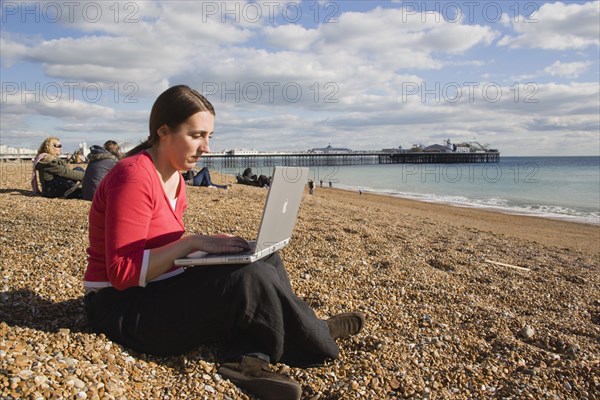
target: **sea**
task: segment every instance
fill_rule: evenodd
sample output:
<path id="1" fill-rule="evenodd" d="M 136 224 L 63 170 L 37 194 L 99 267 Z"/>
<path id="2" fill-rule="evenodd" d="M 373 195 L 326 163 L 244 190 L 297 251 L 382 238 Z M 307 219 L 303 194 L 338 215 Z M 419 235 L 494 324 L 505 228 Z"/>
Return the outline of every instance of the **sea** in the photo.
<path id="1" fill-rule="evenodd" d="M 513 214 L 528 215 L 600 225 L 600 157 L 501 157 L 499 163 L 447 164 L 401 164 L 311 167 L 309 177 L 315 181 L 318 190 L 319 186 L 339 188 L 358 192 L 379 194 L 428 202 L 441 203 L 464 207 L 487 209 Z M 215 165 L 220 172 L 234 175 L 242 172 L 244 168 L 220 168 Z M 254 167 L 252 173 L 270 175 L 271 167 Z"/>

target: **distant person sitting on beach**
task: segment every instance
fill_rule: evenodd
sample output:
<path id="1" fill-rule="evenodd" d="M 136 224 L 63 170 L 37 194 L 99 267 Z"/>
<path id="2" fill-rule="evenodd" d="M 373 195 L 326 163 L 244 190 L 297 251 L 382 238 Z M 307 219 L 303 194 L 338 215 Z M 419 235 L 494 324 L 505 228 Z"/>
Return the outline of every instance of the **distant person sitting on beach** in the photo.
<path id="1" fill-rule="evenodd" d="M 252 168 L 248 167 L 243 171 L 242 176 L 251 180 L 255 180 L 257 179 L 257 175 L 252 173 Z"/>
<path id="2" fill-rule="evenodd" d="M 160 355 L 175 355 L 185 353 L 210 342 L 218 343 L 222 361 L 218 371 L 220 375 L 261 399 L 300 399 L 302 387 L 289 377 L 272 371 L 268 363 L 280 362 L 299 367 L 315 366 L 338 356 L 339 350 L 335 339 L 358 333 L 364 325 L 364 316 L 359 313 L 338 314 L 327 320 L 320 320 L 308 304 L 295 295 L 279 254 L 275 253 L 251 264 L 217 265 L 183 269 L 174 265 L 174 261 L 198 250 L 210 253 L 234 253 L 247 251 L 250 245 L 241 237 L 224 234 L 183 236 L 185 229 L 183 215 L 187 206 L 186 187 L 180 171 L 190 170 L 196 165 L 201 155 L 209 152 L 209 140 L 214 130 L 215 112 L 210 102 L 195 90 L 182 85 L 169 88 L 158 97 L 151 110 L 148 139 L 130 151 L 106 176 L 99 185 L 90 209 L 88 263 L 84 277 L 85 305 L 88 320 L 95 331 L 104 333 L 112 340 L 139 352 Z M 208 213 L 211 204 L 204 203 Z"/>
<path id="3" fill-rule="evenodd" d="M 237 183 L 251 186 L 264 187 L 270 187 L 271 178 L 264 175 L 257 176 L 257 175 L 252 173 L 252 168 L 246 168 L 242 175 L 237 175 L 236 178 Z"/>
<path id="4" fill-rule="evenodd" d="M 194 170 L 190 170 L 183 174 L 184 179 L 187 184 L 192 186 L 213 187 L 224 189 L 228 189 L 229 185 L 221 185 L 213 183 L 211 179 L 209 171 L 207 167 L 204 167 L 194 175 Z"/>
<path id="5" fill-rule="evenodd" d="M 36 175 L 36 171 L 38 172 L 41 185 L 41 194 L 46 197 L 53 198 L 60 197 L 77 198 L 81 198 L 81 190 L 78 186 L 78 182 L 82 181 L 84 173 L 83 169 L 79 167 L 71 169 L 64 160 L 60 158 L 62 146 L 59 139 L 55 137 L 48 137 L 43 141 L 38 150 L 34 161 L 31 184 L 34 194 L 40 193 Z"/>
<path id="6" fill-rule="evenodd" d="M 97 187 L 106 174 L 113 168 L 121 157 L 119 145 L 114 140 L 109 140 L 105 142 L 103 146 L 94 145 L 90 147 L 89 163 L 85 171 L 82 183 L 82 198 L 86 200 L 92 200 Z"/>

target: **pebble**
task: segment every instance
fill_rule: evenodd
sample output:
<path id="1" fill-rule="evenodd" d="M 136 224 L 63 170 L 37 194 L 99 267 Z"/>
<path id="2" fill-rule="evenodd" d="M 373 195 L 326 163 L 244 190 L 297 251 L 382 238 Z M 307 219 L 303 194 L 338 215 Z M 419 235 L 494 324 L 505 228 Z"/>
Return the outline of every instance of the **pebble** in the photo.
<path id="1" fill-rule="evenodd" d="M 574 356 L 579 353 L 580 349 L 581 349 L 579 345 L 577 344 L 572 344 L 567 351 L 567 354 L 571 356 Z"/>
<path id="2" fill-rule="evenodd" d="M 371 379 L 370 386 L 373 389 L 377 389 L 379 386 L 379 381 L 377 377 L 375 377 Z"/>
<path id="3" fill-rule="evenodd" d="M 209 385 L 205 385 L 204 388 L 205 391 L 209 393 L 214 394 L 216 392 L 214 388 L 213 387 Z"/>
<path id="4" fill-rule="evenodd" d="M 36 386 L 40 386 L 46 383 L 48 379 L 46 376 L 42 375 L 39 375 L 35 377 L 34 380 Z"/>
<path id="5" fill-rule="evenodd" d="M 525 338 L 526 339 L 530 339 L 534 336 L 535 332 L 535 330 L 529 325 L 525 325 L 521 330 L 519 333 L 521 337 Z"/>
<path id="6" fill-rule="evenodd" d="M 73 381 L 73 384 L 75 388 L 81 389 L 85 387 L 85 383 L 81 380 L 77 378 L 76 377 Z"/>
<path id="7" fill-rule="evenodd" d="M 23 367 L 27 366 L 30 362 L 29 358 L 25 356 L 18 356 L 15 358 L 14 365 L 18 367 Z"/>
<path id="8" fill-rule="evenodd" d="M 72 367 L 73 367 L 79 362 L 75 359 L 70 357 L 64 357 L 59 360 L 59 362 L 64 362 L 67 366 Z"/>

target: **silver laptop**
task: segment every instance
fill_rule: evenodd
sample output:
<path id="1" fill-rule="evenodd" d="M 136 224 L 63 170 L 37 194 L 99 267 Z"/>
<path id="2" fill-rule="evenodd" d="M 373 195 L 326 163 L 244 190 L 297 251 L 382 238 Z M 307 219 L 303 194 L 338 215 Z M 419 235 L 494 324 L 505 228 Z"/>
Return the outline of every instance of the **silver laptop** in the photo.
<path id="1" fill-rule="evenodd" d="M 257 239 L 249 242 L 251 249 L 242 253 L 218 254 L 211 254 L 200 251 L 192 253 L 185 258 L 175 260 L 175 265 L 182 266 L 229 264 L 245 264 L 253 262 L 281 249 L 288 244 L 295 224 L 304 188 L 308 178 L 309 169 L 305 168 L 276 166 L 273 170 L 272 180 L 264 207 L 259 229 Z"/>

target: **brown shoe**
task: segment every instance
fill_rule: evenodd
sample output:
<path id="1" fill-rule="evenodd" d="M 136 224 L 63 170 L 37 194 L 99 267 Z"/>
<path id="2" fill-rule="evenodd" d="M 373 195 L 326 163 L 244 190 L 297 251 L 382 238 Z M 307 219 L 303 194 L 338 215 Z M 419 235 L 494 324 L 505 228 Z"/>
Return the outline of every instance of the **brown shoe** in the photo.
<path id="1" fill-rule="evenodd" d="M 218 370 L 218 373 L 239 387 L 264 400 L 299 400 L 301 395 L 301 386 L 289 377 L 273 372 L 269 367 L 268 362 L 256 357 L 250 356 L 243 356 L 240 361 L 222 363 Z"/>
<path id="2" fill-rule="evenodd" d="M 328 326 L 330 335 L 335 339 L 340 338 L 344 338 L 356 334 L 361 331 L 364 325 L 365 317 L 363 313 L 357 312 L 352 312 L 350 313 L 343 313 L 335 315 L 326 321 Z"/>

